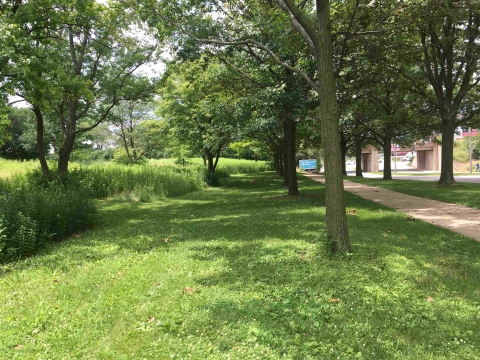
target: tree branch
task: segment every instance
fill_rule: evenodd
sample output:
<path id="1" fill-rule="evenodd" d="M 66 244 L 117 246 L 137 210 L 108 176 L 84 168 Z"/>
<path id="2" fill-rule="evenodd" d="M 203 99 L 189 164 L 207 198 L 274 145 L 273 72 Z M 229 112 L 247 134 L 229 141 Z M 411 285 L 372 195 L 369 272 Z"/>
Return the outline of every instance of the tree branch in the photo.
<path id="1" fill-rule="evenodd" d="M 305 73 L 299 69 L 294 67 L 287 63 L 281 60 L 279 56 L 273 51 L 268 47 L 261 43 L 253 39 L 248 39 L 237 41 L 226 41 L 206 39 L 197 37 L 197 36 L 181 27 L 178 23 L 166 16 L 153 9 L 158 16 L 178 29 L 184 34 L 201 43 L 211 44 L 215 45 L 226 46 L 246 46 L 251 45 L 266 52 L 277 64 L 291 71 L 296 73 L 304 79 L 309 85 L 312 89 L 319 93 L 320 89 L 318 85 Z"/>

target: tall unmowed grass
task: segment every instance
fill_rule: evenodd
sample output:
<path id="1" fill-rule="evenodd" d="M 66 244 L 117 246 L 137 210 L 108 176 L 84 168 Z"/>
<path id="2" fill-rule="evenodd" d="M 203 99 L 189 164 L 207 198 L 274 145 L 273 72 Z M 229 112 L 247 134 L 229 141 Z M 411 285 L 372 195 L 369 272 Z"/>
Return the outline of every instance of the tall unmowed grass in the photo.
<path id="1" fill-rule="evenodd" d="M 257 161 L 238 159 L 224 158 L 220 158 L 215 173 L 216 177 L 221 178 L 226 178 L 232 175 L 241 174 L 246 174 L 262 172 L 273 170 L 273 165 L 266 161 Z M 173 159 L 162 159 L 156 160 L 152 159 L 148 161 L 150 165 L 159 166 L 174 165 L 183 166 L 183 164 Z M 196 167 L 204 169 L 199 171 L 205 171 L 206 167 L 203 162 L 203 159 L 199 158 L 186 158 L 184 167 Z"/>
<path id="2" fill-rule="evenodd" d="M 203 189 L 207 186 L 208 172 L 201 159 L 186 162 L 189 166 L 171 165 L 159 166 L 155 164 L 140 166 L 130 166 L 107 163 L 83 167 L 73 163 L 67 176 L 58 177 L 53 170 L 51 182 L 46 180 L 38 168 L 34 169 L 30 163 L 25 168 L 24 163 L 16 163 L 12 161 L 0 160 L 5 165 L 5 178 L 0 179 L 0 261 L 10 260 L 32 253 L 48 241 L 58 241 L 94 225 L 97 220 L 97 213 L 94 199 L 116 196 L 136 201 L 143 201 L 180 196 L 190 192 Z M 226 160 L 217 170 L 217 177 L 227 177 L 233 174 L 258 172 L 270 170 L 269 163 L 235 160 Z"/>
<path id="3" fill-rule="evenodd" d="M 32 160 L 28 161 L 20 162 L 21 161 L 8 160 L 0 158 L 0 179 L 5 179 L 27 171 L 36 169 L 38 166 L 38 162 Z"/>

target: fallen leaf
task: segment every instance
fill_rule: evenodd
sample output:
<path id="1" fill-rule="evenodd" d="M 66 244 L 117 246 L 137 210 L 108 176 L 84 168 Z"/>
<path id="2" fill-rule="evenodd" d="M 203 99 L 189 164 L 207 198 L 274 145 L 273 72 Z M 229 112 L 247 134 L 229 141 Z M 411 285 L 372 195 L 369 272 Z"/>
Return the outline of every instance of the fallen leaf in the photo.
<path id="1" fill-rule="evenodd" d="M 357 210 L 356 209 L 352 209 L 352 210 L 348 212 L 348 214 L 353 215 L 357 215 Z"/>
<path id="2" fill-rule="evenodd" d="M 433 298 L 429 296 L 428 298 L 427 296 L 427 300 L 428 302 L 432 302 L 435 300 Z"/>
<path id="3" fill-rule="evenodd" d="M 60 282 L 56 279 L 54 279 L 53 281 L 54 283 L 58 283 Z"/>
<path id="4" fill-rule="evenodd" d="M 155 283 L 151 286 L 156 287 L 160 285 L 161 284 L 157 282 L 158 283 Z"/>
<path id="5" fill-rule="evenodd" d="M 339 303 L 340 301 L 340 299 L 336 298 L 332 298 L 327 301 L 330 303 Z"/>
<path id="6" fill-rule="evenodd" d="M 119 273 L 118 271 L 117 276 L 121 276 L 122 275 L 120 271 Z"/>
<path id="7" fill-rule="evenodd" d="M 184 295 L 185 293 L 189 294 L 193 294 L 198 291 L 200 290 L 189 287 L 185 287 L 183 291 Z"/>
<path id="8" fill-rule="evenodd" d="M 19 350 L 24 346 L 22 344 L 19 344 L 15 346 L 14 348 L 15 350 Z"/>
<path id="9" fill-rule="evenodd" d="M 154 317 L 148 317 L 146 322 L 149 323 L 153 322 L 155 319 Z"/>
<path id="10" fill-rule="evenodd" d="M 164 239 L 163 237 L 163 242 L 167 243 L 169 240 L 169 239 L 165 237 Z"/>

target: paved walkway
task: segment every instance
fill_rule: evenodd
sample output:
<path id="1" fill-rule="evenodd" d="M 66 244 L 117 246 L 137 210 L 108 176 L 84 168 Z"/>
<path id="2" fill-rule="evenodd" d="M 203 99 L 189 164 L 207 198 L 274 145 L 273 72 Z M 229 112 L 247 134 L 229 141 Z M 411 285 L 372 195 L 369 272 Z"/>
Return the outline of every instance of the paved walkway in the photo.
<path id="1" fill-rule="evenodd" d="M 397 180 L 410 180 L 431 181 L 438 181 L 440 177 L 440 174 L 434 175 L 402 175 L 400 171 L 396 174 L 392 174 L 393 179 Z M 476 175 L 473 173 L 474 175 L 454 175 L 455 181 L 461 183 L 475 183 L 480 184 L 480 175 Z M 363 173 L 364 177 L 369 178 L 375 178 L 379 179 L 383 178 L 383 175 L 367 173 Z M 350 173 L 349 176 L 354 175 L 354 173 Z"/>
<path id="2" fill-rule="evenodd" d="M 396 210 L 403 212 L 413 217 L 450 230 L 480 241 L 480 210 L 464 206 L 426 199 L 389 190 L 357 183 L 344 180 L 344 190 L 366 199 Z M 305 174 L 305 176 L 317 181 L 324 183 L 324 176 L 316 174 Z"/>

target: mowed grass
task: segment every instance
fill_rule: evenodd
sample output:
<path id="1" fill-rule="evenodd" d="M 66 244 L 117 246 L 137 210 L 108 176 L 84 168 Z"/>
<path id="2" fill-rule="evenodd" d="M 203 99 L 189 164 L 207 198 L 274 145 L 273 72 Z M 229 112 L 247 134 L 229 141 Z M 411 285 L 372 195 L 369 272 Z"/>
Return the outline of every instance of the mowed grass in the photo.
<path id="1" fill-rule="evenodd" d="M 443 186 L 437 185 L 437 182 L 413 180 L 388 180 L 365 178 L 361 178 L 350 176 L 345 178 L 346 180 L 383 188 L 407 194 L 430 199 L 451 203 L 467 206 L 480 209 L 480 184 L 472 183 L 458 183 L 454 186 Z"/>
<path id="2" fill-rule="evenodd" d="M 300 177 L 301 198 L 289 199 L 279 179 L 273 172 L 232 177 L 223 181 L 223 187 L 192 193 L 179 198 L 147 203 L 103 200 L 99 202 L 101 221 L 97 227 L 63 242 L 50 245 L 38 255 L 0 267 L 0 358 L 9 359 L 251 359 L 478 359 L 480 351 L 480 243 L 420 221 L 406 221 L 404 215 L 346 193 L 348 210 L 357 209 L 357 215 L 348 215 L 353 254 L 343 257 L 332 257 L 326 251 L 324 193 L 323 185 Z"/>

